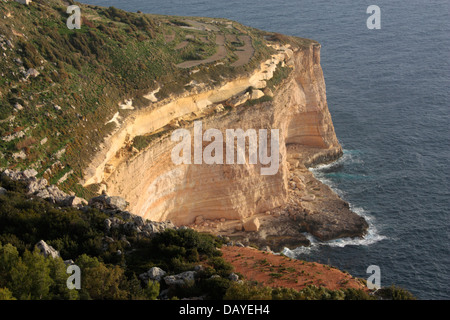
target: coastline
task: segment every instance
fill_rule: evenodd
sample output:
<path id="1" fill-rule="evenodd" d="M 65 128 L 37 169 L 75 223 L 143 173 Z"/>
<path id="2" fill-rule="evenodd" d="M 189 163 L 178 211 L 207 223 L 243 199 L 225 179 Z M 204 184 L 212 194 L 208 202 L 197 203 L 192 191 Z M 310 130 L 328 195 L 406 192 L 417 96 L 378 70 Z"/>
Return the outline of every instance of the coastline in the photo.
<path id="1" fill-rule="evenodd" d="M 297 188 L 289 189 L 289 199 L 287 204 L 268 212 L 253 216 L 259 220 L 260 226 L 258 231 L 250 232 L 243 230 L 240 226 L 241 221 L 233 221 L 218 223 L 208 221 L 202 225 L 188 225 L 199 232 L 207 232 L 229 238 L 234 241 L 240 242 L 246 246 L 255 246 L 259 248 L 269 248 L 277 253 L 288 247 L 289 250 L 312 245 L 305 233 L 310 234 L 321 241 L 326 241 L 344 238 L 362 238 L 367 234 L 369 225 L 365 219 L 350 209 L 349 203 L 343 200 L 327 185 L 316 178 L 303 163 L 290 169 L 290 182 L 302 183 L 305 188 L 301 194 Z M 327 159 L 327 163 L 331 163 L 340 159 L 343 154 L 341 148 L 338 151 L 334 150 L 327 155 L 323 151 L 317 159 Z M 317 161 L 315 165 L 324 164 Z M 307 157 L 306 161 L 311 160 Z"/>

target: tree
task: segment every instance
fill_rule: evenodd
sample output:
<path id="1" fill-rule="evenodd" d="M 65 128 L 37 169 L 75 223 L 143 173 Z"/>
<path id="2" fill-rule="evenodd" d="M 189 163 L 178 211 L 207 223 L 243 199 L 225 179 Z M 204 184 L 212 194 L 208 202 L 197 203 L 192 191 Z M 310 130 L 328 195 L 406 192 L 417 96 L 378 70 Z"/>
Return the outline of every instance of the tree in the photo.
<path id="1" fill-rule="evenodd" d="M 7 288 L 0 288 L 0 300 L 16 300 L 16 298 L 14 298 L 11 291 Z"/>
<path id="2" fill-rule="evenodd" d="M 50 275 L 49 260 L 39 253 L 37 248 L 32 252 L 26 250 L 23 255 L 23 258 L 19 260 L 15 267 L 11 271 L 11 286 L 13 289 L 13 294 L 20 299 L 29 299 L 36 300 L 49 299 L 51 298 L 50 291 L 50 286 L 54 283 Z"/>
<path id="3" fill-rule="evenodd" d="M 81 270 L 81 290 L 80 295 L 82 299 L 107 300 L 112 300 L 127 299 L 127 291 L 123 290 L 127 284 L 123 269 L 118 266 L 108 266 L 101 262 L 99 262 L 97 258 L 88 256 L 84 254 L 77 259 L 77 264 Z"/>

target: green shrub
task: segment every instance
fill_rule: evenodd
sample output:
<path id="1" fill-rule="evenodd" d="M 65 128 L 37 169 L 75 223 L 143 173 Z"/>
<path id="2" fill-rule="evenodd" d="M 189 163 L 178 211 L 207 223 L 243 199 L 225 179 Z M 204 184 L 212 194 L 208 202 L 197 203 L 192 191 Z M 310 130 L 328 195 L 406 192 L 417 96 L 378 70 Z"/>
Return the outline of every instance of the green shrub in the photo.
<path id="1" fill-rule="evenodd" d="M 380 289 L 376 291 L 375 296 L 385 300 L 416 300 L 416 298 L 408 291 L 402 288 L 392 285 L 389 287 L 380 288 Z"/>
<path id="2" fill-rule="evenodd" d="M 13 297 L 12 292 L 7 288 L 0 288 L 0 301 L 3 300 L 17 300 L 17 299 Z"/>
<path id="3" fill-rule="evenodd" d="M 201 282 L 200 286 L 202 290 L 201 291 L 208 296 L 208 299 L 219 300 L 223 299 L 223 298 L 227 291 L 230 287 L 232 282 L 226 278 L 222 277 L 212 277 Z"/>
<path id="4" fill-rule="evenodd" d="M 149 280 L 145 289 L 144 290 L 144 294 L 147 300 L 156 300 L 159 295 L 160 290 L 160 286 L 159 282 Z"/>

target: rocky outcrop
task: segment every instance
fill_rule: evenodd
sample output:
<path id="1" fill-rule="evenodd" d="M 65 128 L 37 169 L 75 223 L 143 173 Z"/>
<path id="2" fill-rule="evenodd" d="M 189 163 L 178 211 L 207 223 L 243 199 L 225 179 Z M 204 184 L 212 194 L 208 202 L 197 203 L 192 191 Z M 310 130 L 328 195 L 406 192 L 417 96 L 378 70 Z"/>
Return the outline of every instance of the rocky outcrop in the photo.
<path id="1" fill-rule="evenodd" d="M 146 282 L 150 280 L 160 282 L 166 274 L 166 272 L 160 268 L 158 267 L 153 267 L 146 272 L 139 275 L 139 278 Z"/>
<path id="2" fill-rule="evenodd" d="M 27 186 L 28 195 L 42 199 L 62 207 L 71 207 L 85 211 L 94 208 L 100 210 L 110 216 L 104 220 L 105 230 L 107 234 L 118 231 L 122 235 L 135 233 L 138 237 L 145 237 L 149 238 L 167 229 L 176 229 L 176 227 L 171 221 L 151 221 L 123 210 L 129 205 L 123 198 L 116 196 L 109 196 L 105 194 L 90 199 L 89 202 L 82 198 L 67 194 L 54 185 L 48 185 L 47 179 L 36 179 L 37 172 L 34 170 L 16 171 L 7 169 L 3 171 L 2 175 L 12 180 L 25 182 Z M 42 252 L 52 252 L 52 248 L 42 241 L 37 244 Z M 109 237 L 105 237 L 105 250 L 113 239 Z M 7 194 L 7 189 L 0 187 L 0 195 Z"/>
<path id="3" fill-rule="evenodd" d="M 243 226 L 244 230 L 248 232 L 254 232 L 258 231 L 260 227 L 260 223 L 258 218 L 254 217 L 253 217 L 249 219 L 243 224 Z"/>
<path id="4" fill-rule="evenodd" d="M 53 185 L 49 185 L 47 180 L 42 178 L 36 178 L 37 171 L 33 169 L 29 169 L 24 171 L 16 171 L 7 169 L 1 174 L 12 180 L 25 182 L 27 184 L 27 188 L 28 194 L 41 198 L 59 206 L 64 207 L 71 207 L 80 208 L 87 205 L 87 201 L 81 198 L 74 196 L 68 194 L 60 190 L 57 186 Z"/>
<path id="5" fill-rule="evenodd" d="M 54 259 L 58 257 L 60 257 L 60 253 L 55 249 L 51 246 L 47 244 L 43 239 L 36 244 L 36 246 L 40 251 L 40 253 L 46 257 L 51 257 Z"/>
<path id="6" fill-rule="evenodd" d="M 149 238 L 158 233 L 162 232 L 167 229 L 176 229 L 176 227 L 173 223 L 169 221 L 165 221 L 161 222 L 151 221 L 135 215 L 129 212 L 125 211 L 107 209 L 102 211 L 110 214 L 110 217 L 105 219 L 104 223 L 106 232 L 110 233 L 115 229 L 123 232 L 128 234 L 131 233 L 137 233 L 135 235 Z"/>
<path id="7" fill-rule="evenodd" d="M 167 286 L 180 286 L 184 285 L 189 284 L 194 281 L 196 273 L 196 271 L 188 271 L 175 275 L 173 275 L 164 277 L 164 280 Z"/>
<path id="8" fill-rule="evenodd" d="M 31 0 L 15 0 L 16 2 L 27 5 L 31 3 L 33 1 Z"/>
<path id="9" fill-rule="evenodd" d="M 119 210 L 124 211 L 128 206 L 128 202 L 126 202 L 126 200 L 122 198 L 117 196 L 113 196 L 101 195 L 102 196 L 95 197 L 89 200 L 89 206 L 102 210 Z"/>

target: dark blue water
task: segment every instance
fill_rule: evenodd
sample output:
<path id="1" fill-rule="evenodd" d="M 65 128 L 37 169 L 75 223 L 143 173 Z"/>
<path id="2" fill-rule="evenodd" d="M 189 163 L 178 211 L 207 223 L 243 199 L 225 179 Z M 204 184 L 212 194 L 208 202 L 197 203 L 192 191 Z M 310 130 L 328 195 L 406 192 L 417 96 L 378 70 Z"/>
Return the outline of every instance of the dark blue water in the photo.
<path id="1" fill-rule="evenodd" d="M 364 240 L 346 239 L 324 243 L 315 242 L 310 249 L 288 252 L 304 259 L 328 263 L 348 271 L 355 276 L 367 278 L 366 270 L 369 265 L 378 265 L 381 269 L 381 285 L 395 284 L 404 287 L 421 299 L 450 299 L 449 283 L 450 271 L 449 165 L 450 145 L 449 135 L 450 87 L 450 4 L 448 0 L 426 1 L 359 1 L 346 0 L 332 3 L 328 1 L 264 0 L 250 2 L 233 0 L 229 1 L 181 0 L 152 1 L 148 0 L 114 1 L 90 0 L 86 3 L 107 6 L 113 6 L 134 12 L 138 10 L 148 13 L 219 17 L 229 18 L 257 28 L 314 39 L 322 44 L 322 65 L 327 86 L 327 96 L 337 135 L 345 150 L 345 156 L 333 165 L 314 170 L 316 176 L 329 184 L 346 200 L 350 202 L 354 210 L 368 219 L 371 226 L 369 234 Z M 366 26 L 366 9 L 371 3 L 381 7 L 381 30 L 368 30 Z"/>

